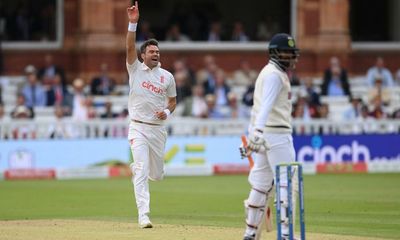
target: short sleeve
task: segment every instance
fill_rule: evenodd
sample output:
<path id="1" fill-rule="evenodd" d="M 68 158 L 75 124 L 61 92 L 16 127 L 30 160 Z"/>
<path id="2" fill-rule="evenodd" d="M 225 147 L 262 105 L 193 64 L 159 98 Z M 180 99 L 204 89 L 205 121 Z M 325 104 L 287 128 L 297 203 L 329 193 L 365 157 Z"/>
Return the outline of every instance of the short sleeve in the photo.
<path id="1" fill-rule="evenodd" d="M 129 75 L 133 74 L 133 72 L 135 72 L 138 68 L 140 64 L 140 61 L 137 59 L 136 59 L 133 64 L 128 64 L 128 62 L 126 62 L 126 64 L 127 70 Z"/>
<path id="2" fill-rule="evenodd" d="M 176 91 L 176 87 L 175 80 L 172 74 L 170 74 L 170 83 L 167 89 L 167 96 L 170 97 L 176 97 L 177 95 Z"/>

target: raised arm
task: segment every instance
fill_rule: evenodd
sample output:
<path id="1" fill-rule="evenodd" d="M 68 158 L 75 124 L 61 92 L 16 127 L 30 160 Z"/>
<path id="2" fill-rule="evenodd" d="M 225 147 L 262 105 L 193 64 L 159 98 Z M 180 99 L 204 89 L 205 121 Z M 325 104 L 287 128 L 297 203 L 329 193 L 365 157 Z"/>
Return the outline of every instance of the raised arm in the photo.
<path id="1" fill-rule="evenodd" d="M 135 40 L 136 42 L 136 29 L 139 18 L 139 12 L 138 3 L 139 2 L 135 1 L 135 5 L 131 6 L 132 7 L 127 8 L 127 13 L 129 21 L 128 32 L 127 31 L 126 44 L 126 51 L 127 57 L 126 55 L 126 60 L 128 64 L 133 64 L 134 62 L 137 58 L 137 54 Z"/>

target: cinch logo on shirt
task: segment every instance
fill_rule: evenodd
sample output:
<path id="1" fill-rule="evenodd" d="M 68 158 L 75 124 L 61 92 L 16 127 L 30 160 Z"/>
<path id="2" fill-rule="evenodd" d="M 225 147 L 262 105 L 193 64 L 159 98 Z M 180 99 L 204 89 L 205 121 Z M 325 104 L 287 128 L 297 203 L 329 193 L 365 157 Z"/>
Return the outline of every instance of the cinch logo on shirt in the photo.
<path id="1" fill-rule="evenodd" d="M 154 86 L 150 81 L 147 81 L 142 83 L 142 87 L 147 89 L 155 93 L 159 94 L 163 94 L 163 90 L 159 87 Z"/>

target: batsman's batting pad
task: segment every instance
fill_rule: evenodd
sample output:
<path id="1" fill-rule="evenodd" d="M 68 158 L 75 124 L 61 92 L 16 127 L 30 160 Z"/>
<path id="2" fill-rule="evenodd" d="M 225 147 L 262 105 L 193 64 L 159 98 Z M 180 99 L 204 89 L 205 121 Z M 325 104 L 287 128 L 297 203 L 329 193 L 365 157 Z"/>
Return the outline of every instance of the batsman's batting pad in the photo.
<path id="1" fill-rule="evenodd" d="M 261 235 L 262 224 L 265 217 L 265 213 L 266 207 L 268 200 L 271 196 L 273 188 L 273 182 L 272 187 L 266 192 L 261 191 L 257 189 L 252 188 L 250 192 L 249 197 L 245 202 L 246 222 L 247 225 L 246 232 L 247 235 L 251 235 L 256 234 L 256 239 L 258 239 Z"/>
<path id="2" fill-rule="evenodd" d="M 264 194 L 260 192 L 253 189 L 250 192 L 249 197 L 245 202 L 246 216 L 246 220 L 247 226 L 256 230 L 260 224 L 261 220 L 264 215 L 264 211 L 266 202 L 266 194 Z"/>

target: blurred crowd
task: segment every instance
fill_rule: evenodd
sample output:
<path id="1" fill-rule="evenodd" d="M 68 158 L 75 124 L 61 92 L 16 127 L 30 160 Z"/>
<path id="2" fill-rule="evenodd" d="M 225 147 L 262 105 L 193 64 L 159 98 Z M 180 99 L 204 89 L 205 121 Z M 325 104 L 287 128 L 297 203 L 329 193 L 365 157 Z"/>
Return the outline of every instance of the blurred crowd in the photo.
<path id="1" fill-rule="evenodd" d="M 48 0 L 39 0 L 33 1 L 22 0 L 18 1 L 2 1 L 0 4 L 0 36 L 3 41 L 52 41 L 56 40 L 56 25 L 57 21 L 56 10 L 56 1 Z"/>
<path id="2" fill-rule="evenodd" d="M 392 119 L 400 119 L 400 106 L 392 101 L 393 94 L 392 88 L 400 85 L 400 70 L 393 75 L 385 66 L 383 58 L 378 57 L 374 66 L 367 70 L 362 85 L 365 89 L 366 95 L 358 96 L 351 91 L 352 80 L 348 76 L 348 72 L 340 63 L 338 58 L 332 57 L 318 85 L 312 77 L 299 78 L 294 71 L 289 73 L 293 88 L 293 118 L 308 121 L 312 119 L 345 120 Z M 31 119 L 40 118 L 36 113 L 35 109 L 46 108 L 54 108 L 54 118 L 59 121 L 66 117 L 76 122 L 83 122 L 93 119 L 125 119 L 128 115 L 125 101 L 123 106 L 113 106 L 112 101 L 96 102 L 92 100 L 97 96 L 115 96 L 116 81 L 109 76 L 107 63 L 102 63 L 98 75 L 92 79 L 74 79 L 71 85 L 67 84 L 64 67 L 56 65 L 52 55 L 48 54 L 44 58 L 43 66 L 38 67 L 31 65 L 26 66 L 24 70 L 24 82 L 17 88 L 15 104 L 9 114 L 5 114 L 2 96 L 2 89 L 6 86 L 0 85 L 0 119 Z M 246 59 L 239 61 L 236 71 L 228 72 L 221 68 L 212 55 L 205 55 L 203 65 L 200 69 L 191 69 L 184 59 L 178 59 L 173 64 L 173 68 L 169 69 L 174 75 L 176 82 L 178 107 L 173 115 L 186 117 L 218 119 L 249 118 L 253 99 L 254 84 L 260 69 L 254 69 Z M 340 112 L 330 112 L 330 103 L 321 101 L 323 97 L 348 99 L 348 108 Z M 73 132 L 62 129 L 55 124 L 49 127 L 49 137 L 65 136 L 73 136 Z"/>
<path id="3" fill-rule="evenodd" d="M 235 41 L 239 42 L 254 41 L 266 41 L 279 29 L 285 29 L 287 26 L 281 26 L 279 21 L 270 16 L 266 17 L 260 17 L 257 24 L 247 24 L 239 20 L 233 20 L 225 21 L 219 4 L 211 2 L 201 3 L 202 2 L 188 4 L 184 2 L 175 3 L 173 8 L 166 18 L 167 25 L 162 25 L 153 23 L 144 19 L 139 26 L 137 38 L 140 42 L 151 38 L 155 38 L 161 41 L 208 41 L 212 42 L 223 41 Z M 35 1 L 23 0 L 17 1 L 8 1 L 0 4 L 0 38 L 4 41 L 52 41 L 56 40 L 57 21 L 56 8 L 56 1 L 50 0 L 37 0 Z"/>

